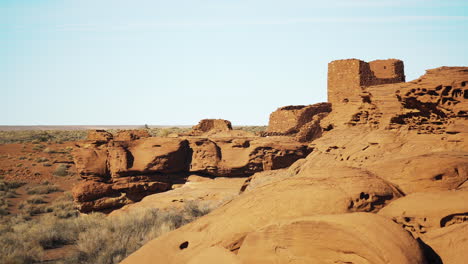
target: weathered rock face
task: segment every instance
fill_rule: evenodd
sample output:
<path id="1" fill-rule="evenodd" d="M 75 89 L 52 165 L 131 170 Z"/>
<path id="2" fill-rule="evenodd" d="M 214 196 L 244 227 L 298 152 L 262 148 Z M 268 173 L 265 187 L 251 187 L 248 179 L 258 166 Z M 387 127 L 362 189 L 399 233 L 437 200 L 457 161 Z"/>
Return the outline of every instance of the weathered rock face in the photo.
<path id="1" fill-rule="evenodd" d="M 468 67 L 444 67 L 432 70 L 417 80 L 406 83 L 401 60 L 390 60 L 367 63 L 357 60 L 347 60 L 329 63 L 329 100 L 334 110 L 312 123 L 313 118 L 297 127 L 302 107 L 278 110 L 278 131 L 291 133 L 300 141 L 314 140 L 309 144 L 313 152 L 286 169 L 258 173 L 248 178 L 241 188 L 241 194 L 230 202 L 196 221 L 153 240 L 126 259 L 123 263 L 151 263 L 155 259 L 168 263 L 187 263 L 192 260 L 206 261 L 215 256 L 229 263 L 285 263 L 295 261 L 299 263 L 439 263 L 462 263 L 466 258 L 467 189 L 468 131 L 467 101 Z M 231 160 L 231 155 L 216 155 L 215 150 L 223 153 L 223 144 L 202 141 L 196 144 L 199 148 L 195 169 L 211 166 L 213 173 L 221 163 L 204 160 L 205 156 L 213 160 Z M 230 142 L 234 154 L 246 147 L 236 147 Z M 255 145 L 241 140 L 235 146 Z M 361 216 L 362 212 L 379 214 L 370 216 Z M 282 124 L 281 119 L 292 121 Z"/>
<path id="2" fill-rule="evenodd" d="M 80 211 L 85 213 L 93 211 L 109 211 L 135 202 L 150 194 L 169 190 L 176 179 L 175 175 L 171 178 L 167 176 L 163 177 L 139 176 L 131 176 L 122 178 L 112 179 L 106 182 L 101 182 L 89 179 L 82 182 L 73 188 L 73 196 L 75 201 L 78 205 Z"/>
<path id="3" fill-rule="evenodd" d="M 215 208 L 220 204 L 228 201 L 239 194 L 239 191 L 246 178 L 218 177 L 213 179 L 194 175 L 190 175 L 182 186 L 168 191 L 154 194 L 147 196 L 137 203 L 130 204 L 120 209 L 113 211 L 110 215 L 124 214 L 129 211 L 136 210 L 143 208 L 156 208 L 162 210 L 178 208 L 182 208 L 189 203 L 194 202 L 202 206 L 209 208 Z"/>
<path id="4" fill-rule="evenodd" d="M 142 130 L 122 130 L 117 132 L 113 139 L 116 141 L 127 141 L 150 137 L 150 135 L 147 130 L 146 130 L 140 129 Z"/>
<path id="5" fill-rule="evenodd" d="M 324 113 L 329 113 L 331 110 L 331 104 L 327 103 L 321 103 L 317 104 L 305 106 L 303 105 L 295 106 L 290 106 L 282 107 L 278 109 L 270 115 L 269 124 L 265 135 L 293 135 L 297 133 L 306 125 L 312 122 L 320 120 L 321 119 L 317 117 L 323 117 Z"/>
<path id="6" fill-rule="evenodd" d="M 431 263 L 436 263 L 453 264 L 464 263 L 468 258 L 468 223 L 465 223 L 454 225 L 444 228 L 428 232 L 422 236 L 422 239 L 436 254 L 433 255 Z"/>
<path id="7" fill-rule="evenodd" d="M 108 144 L 108 165 L 110 173 L 112 177 L 118 177 L 142 174 L 165 173 L 174 173 L 187 171 L 189 166 L 190 161 L 189 144 L 187 140 L 176 138 L 160 138 L 152 137 L 146 139 L 130 141 L 118 142 L 114 141 Z"/>
<path id="8" fill-rule="evenodd" d="M 358 169 L 348 168 L 336 168 L 332 169 L 316 168 L 315 173 L 298 175 L 276 182 L 259 187 L 252 191 L 244 193 L 224 206 L 204 217 L 181 228 L 153 240 L 128 258 L 122 263 L 151 263 L 155 258 L 164 263 L 186 263 L 205 249 L 214 245 L 223 247 L 230 251 L 240 255 L 243 249 L 243 242 L 249 234 L 269 225 L 274 224 L 287 219 L 324 214 L 337 214 L 355 212 L 374 212 L 392 200 L 400 197 L 400 193 L 390 184 L 372 174 Z M 184 250 L 180 250 L 179 245 L 187 241 L 189 246 Z"/>
<path id="9" fill-rule="evenodd" d="M 380 211 L 379 214 L 391 219 L 413 234 L 415 238 L 430 231 L 467 221 L 468 219 L 468 191 L 459 191 L 425 192 L 412 194 L 394 201 Z"/>
<path id="10" fill-rule="evenodd" d="M 300 259 L 300 263 L 346 263 L 401 264 L 405 263 L 409 264 L 426 263 L 424 255 L 417 242 L 406 232 L 390 220 L 368 213 L 351 213 L 353 214 L 327 215 L 301 218 L 279 222 L 248 234 L 244 240 L 238 254 L 239 258 L 243 264 L 280 263 L 289 263 L 291 259 Z"/>
<path id="11" fill-rule="evenodd" d="M 267 138 L 247 139 L 238 138 L 236 139 L 223 139 L 203 139 L 195 140 L 195 144 L 192 144 L 193 153 L 190 171 L 195 172 L 206 173 L 215 176 L 243 176 L 252 174 L 259 171 L 280 169 L 288 167 L 297 160 L 308 155 L 311 150 L 308 146 L 300 144 L 292 139 Z"/>
<path id="12" fill-rule="evenodd" d="M 113 209 L 139 200 L 149 194 L 165 191 L 171 188 L 172 184 L 183 182 L 186 174 L 193 173 L 209 174 L 213 176 L 244 177 L 259 171 L 281 169 L 289 166 L 297 160 L 308 155 L 312 151 L 309 147 L 290 138 L 283 139 L 275 138 L 197 138 L 193 137 L 181 138 L 164 138 L 151 137 L 124 141 L 110 140 L 106 143 L 99 141 L 88 141 L 78 146 L 73 153 L 78 172 L 88 181 L 76 187 L 74 193 L 76 202 L 80 205 L 81 211 L 86 212 L 94 210 Z M 106 192 L 97 191 L 98 186 L 105 188 Z M 93 192 L 96 194 L 83 194 L 87 192 Z M 92 197 L 87 200 L 82 197 Z"/>
<path id="13" fill-rule="evenodd" d="M 87 136 L 87 140 L 94 141 L 102 142 L 106 142 L 112 139 L 113 139 L 113 135 L 110 133 L 104 130 L 89 130 Z"/>
<path id="14" fill-rule="evenodd" d="M 199 122 L 199 124 L 193 127 L 191 133 L 190 131 L 190 135 L 200 135 L 204 134 L 208 132 L 217 132 L 228 131 L 232 130 L 232 126 L 230 121 L 221 119 L 204 119 Z"/>

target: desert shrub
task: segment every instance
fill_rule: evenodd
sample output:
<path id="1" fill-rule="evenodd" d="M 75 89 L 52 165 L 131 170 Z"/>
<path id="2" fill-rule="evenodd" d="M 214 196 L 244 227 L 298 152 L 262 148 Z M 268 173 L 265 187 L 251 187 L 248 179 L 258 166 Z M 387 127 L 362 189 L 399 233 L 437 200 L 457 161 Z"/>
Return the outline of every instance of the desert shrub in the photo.
<path id="1" fill-rule="evenodd" d="M 23 203 L 20 203 L 18 208 L 20 209 L 23 214 L 30 216 L 38 215 L 46 213 L 51 212 L 48 207 L 44 204 L 33 204 L 25 202 L 21 202 Z"/>
<path id="2" fill-rule="evenodd" d="M 48 202 L 44 199 L 47 197 L 43 196 L 37 195 L 33 195 L 29 197 L 24 201 L 28 204 L 43 204 Z"/>
<path id="3" fill-rule="evenodd" d="M 22 130 L 20 131 L 0 131 L 0 144 L 13 143 L 21 143 L 30 142 L 34 143 L 49 142 L 54 142 L 59 143 L 69 141 L 76 141 L 85 139 L 87 135 L 87 130 L 49 130 L 45 131 L 37 130 Z"/>
<path id="4" fill-rule="evenodd" d="M 33 195 L 31 194 L 47 194 L 60 191 L 60 190 L 56 185 L 50 184 L 47 183 L 47 184 L 38 185 L 27 189 L 27 194 Z"/>
<path id="5" fill-rule="evenodd" d="M 45 157 L 39 157 L 34 160 L 39 163 L 40 163 L 49 161 L 50 160 Z"/>
<path id="6" fill-rule="evenodd" d="M 246 131 L 249 132 L 256 134 L 266 131 L 267 126 L 234 126 L 233 129 Z"/>
<path id="7" fill-rule="evenodd" d="M 25 184 L 26 183 L 13 181 L 12 182 L 8 182 L 1 180 L 0 183 L 0 202 L 1 206 L 0 206 L 3 210 L 7 210 L 8 206 L 7 198 L 15 198 L 17 194 L 15 190 Z M 3 212 L 3 215 L 5 215 L 5 212 Z"/>
<path id="8" fill-rule="evenodd" d="M 0 191 L 6 191 L 19 188 L 20 187 L 26 184 L 25 182 L 13 181 L 0 181 Z"/>
<path id="9" fill-rule="evenodd" d="M 56 153 L 56 151 L 51 149 L 47 147 L 48 148 L 43 149 L 43 152 L 46 153 Z"/>
<path id="10" fill-rule="evenodd" d="M 59 218 L 66 218 L 77 217 L 79 214 L 73 202 L 73 198 L 71 194 L 71 193 L 68 192 L 61 196 L 55 200 L 54 201 L 47 209 L 52 212 L 53 215 Z"/>
<path id="11" fill-rule="evenodd" d="M 35 144 L 33 148 L 32 149 L 32 150 L 37 151 L 42 151 L 45 147 L 45 145 L 41 144 Z"/>
<path id="12" fill-rule="evenodd" d="M 157 137 L 166 137 L 171 134 L 177 134 L 186 133 L 190 131 L 192 129 L 189 127 L 171 127 L 169 128 L 151 128 L 147 129 L 148 133 L 152 136 Z"/>
<path id="13" fill-rule="evenodd" d="M 1 216 L 8 215 L 9 213 L 8 208 L 10 205 L 7 199 L 4 199 L 7 197 L 0 196 L 0 214 Z"/>
<path id="14" fill-rule="evenodd" d="M 57 166 L 53 173 L 56 176 L 67 176 L 68 174 L 68 169 L 67 165 L 63 164 L 61 164 Z"/>
<path id="15" fill-rule="evenodd" d="M 50 167 L 53 165 L 50 163 L 46 162 L 42 164 L 44 167 Z"/>
<path id="16" fill-rule="evenodd" d="M 164 233 L 179 227 L 208 212 L 210 208 L 191 203 L 184 208 L 166 211 L 154 209 L 143 209 L 131 211 L 125 214 L 109 217 L 99 213 L 94 213 L 87 215 L 72 214 L 65 218 L 59 216 L 53 213 L 64 204 L 71 201 L 71 195 L 67 194 L 52 204 L 52 212 L 39 217 L 32 219 L 25 214 L 10 218 L 7 222 L 0 223 L 0 244 L 5 246 L 0 247 L 1 263 L 40 263 L 45 249 L 55 248 L 70 244 L 76 245 L 77 251 L 74 255 L 61 261 L 65 263 L 87 263 L 103 264 L 118 263 L 127 256 L 135 251 L 148 241 Z M 68 207 L 69 203 L 64 210 L 75 210 Z"/>
<path id="17" fill-rule="evenodd" d="M 167 232 L 180 227 L 209 212 L 209 208 L 201 208 L 194 204 L 189 204 L 184 209 L 165 211 L 154 209 L 144 209 L 132 211 L 130 213 L 107 218 L 107 221 L 103 222 L 98 226 L 94 226 L 90 228 L 85 232 L 80 233 L 77 243 L 78 253 L 76 261 L 79 263 L 88 263 L 92 262 L 98 264 L 118 263 L 149 241 Z"/>

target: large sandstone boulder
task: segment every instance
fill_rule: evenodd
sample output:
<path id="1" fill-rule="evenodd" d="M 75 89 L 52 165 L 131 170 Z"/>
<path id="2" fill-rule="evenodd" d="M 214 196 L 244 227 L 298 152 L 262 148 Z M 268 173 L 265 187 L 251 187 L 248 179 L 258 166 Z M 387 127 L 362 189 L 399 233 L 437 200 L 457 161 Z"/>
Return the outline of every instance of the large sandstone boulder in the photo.
<path id="1" fill-rule="evenodd" d="M 74 148 L 72 153 L 76 169 L 80 174 L 83 178 L 95 176 L 107 178 L 108 174 L 108 169 L 107 164 L 108 160 L 107 145 L 99 145 L 86 143 L 81 145 Z"/>
<path id="2" fill-rule="evenodd" d="M 153 137 L 139 140 L 119 142 L 115 141 L 108 145 L 109 170 L 112 177 L 118 177 L 130 175 L 158 173 L 173 173 L 187 171 L 190 161 L 189 144 L 187 140 L 176 138 L 162 138 Z"/>
<path id="3" fill-rule="evenodd" d="M 411 157 L 396 159 L 391 159 L 383 161 L 378 164 L 372 166 L 370 169 L 378 175 L 396 185 L 406 194 L 417 192 L 434 191 L 439 191 L 456 189 L 461 185 L 468 180 L 468 152 L 464 153 L 449 152 L 447 153 L 435 153 Z"/>
<path id="4" fill-rule="evenodd" d="M 421 237 L 425 244 L 431 248 L 434 252 L 433 263 L 454 264 L 465 263 L 468 258 L 468 223 L 463 223 L 431 231 L 425 234 Z M 438 260 L 441 262 L 434 262 Z"/>
<path id="5" fill-rule="evenodd" d="M 262 227 L 273 224 L 281 220 L 297 217 L 325 214 L 336 214 L 354 212 L 374 212 L 392 200 L 401 196 L 397 190 L 381 179 L 371 174 L 355 169 L 344 168 L 334 171 L 329 169 L 320 173 L 321 178 L 304 175 L 300 177 L 296 176 L 260 187 L 254 191 L 245 193 L 209 214 L 181 228 L 160 237 L 150 242 L 129 257 L 122 263 L 151 263 L 155 259 L 165 263 L 186 263 L 202 251 L 214 245 L 221 246 L 231 251 L 236 252 L 242 248 L 242 242 L 248 234 Z M 180 245 L 185 243 L 189 246 L 181 251 Z"/>
<path id="6" fill-rule="evenodd" d="M 242 263 L 246 264 L 279 263 L 360 263 L 365 264 L 369 263 L 376 264 L 418 264 L 426 263 L 423 253 L 418 244 L 409 234 L 396 224 L 389 220 L 374 214 L 364 213 L 355 213 L 351 214 L 329 215 L 298 218 L 279 222 L 248 234 L 245 238 L 239 251 L 238 256 Z"/>
<path id="7" fill-rule="evenodd" d="M 450 191 L 430 192 L 414 193 L 396 200 L 380 210 L 379 214 L 389 218 L 396 222 L 409 231 L 416 237 L 429 231 L 438 229 L 468 221 L 468 191 L 459 191 Z"/>
<path id="8" fill-rule="evenodd" d="M 266 138 L 258 138 L 254 139 L 244 138 L 229 139 L 223 138 L 215 139 L 195 139 L 191 145 L 193 152 L 190 172 L 206 173 L 215 176 L 247 176 L 259 171 L 274 170 L 288 167 L 297 160 L 306 156 L 311 152 L 310 148 L 292 139 Z"/>
<path id="9" fill-rule="evenodd" d="M 137 201 L 149 194 L 165 191 L 171 188 L 172 184 L 184 181 L 184 174 L 193 173 L 208 174 L 214 176 L 245 177 L 259 171 L 274 170 L 288 167 L 298 159 L 303 158 L 310 153 L 311 148 L 290 138 L 283 140 L 275 137 L 267 138 L 200 138 L 196 137 L 178 138 L 170 138 L 151 137 L 124 141 L 111 140 L 106 143 L 86 142 L 77 145 L 73 153 L 78 172 L 82 177 L 100 184 L 111 184 L 114 192 L 103 196 L 95 189 L 75 188 L 75 200 L 83 211 L 100 210 L 104 208 L 116 208 Z M 89 200 L 85 201 L 77 198 L 84 195 L 79 192 L 96 191 L 97 195 L 91 194 L 90 197 L 95 197 L 96 202 Z M 121 186 L 132 186 L 122 190 Z"/>
<path id="10" fill-rule="evenodd" d="M 93 211 L 110 211 L 135 202 L 150 194 L 166 191 L 170 189 L 174 180 L 168 177 L 160 177 L 156 178 L 147 176 L 133 176 L 131 177 L 116 178 L 106 182 L 100 182 L 93 180 L 86 180 L 76 185 L 72 190 L 74 200 L 77 204 L 80 211 L 85 213 Z"/>
<path id="11" fill-rule="evenodd" d="M 146 196 L 142 200 L 137 203 L 131 204 L 112 212 L 111 215 L 116 215 L 143 208 L 155 208 L 163 210 L 183 207 L 189 203 L 194 203 L 207 208 L 214 208 L 226 202 L 231 200 L 239 195 L 239 192 L 246 178 L 220 177 L 211 179 L 210 178 L 192 175 L 187 178 L 187 182 L 180 187 L 175 189 Z"/>
<path id="12" fill-rule="evenodd" d="M 242 264 L 242 262 L 238 259 L 236 255 L 223 247 L 215 246 L 203 250 L 198 254 L 189 260 L 188 264 L 217 264 L 221 263 L 226 264 Z"/>

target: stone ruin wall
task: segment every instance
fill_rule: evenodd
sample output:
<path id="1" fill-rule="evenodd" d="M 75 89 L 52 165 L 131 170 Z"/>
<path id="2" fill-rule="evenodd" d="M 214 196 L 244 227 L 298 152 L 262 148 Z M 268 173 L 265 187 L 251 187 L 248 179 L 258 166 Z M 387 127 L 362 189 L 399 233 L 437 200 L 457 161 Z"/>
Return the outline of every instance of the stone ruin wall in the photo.
<path id="1" fill-rule="evenodd" d="M 404 67 L 403 61 L 394 59 L 372 61 L 368 63 L 357 59 L 349 59 L 343 60 L 332 61 L 328 66 L 328 102 L 341 104 L 348 102 L 357 102 L 361 101 L 360 95 L 365 87 L 384 84 L 388 84 L 405 82 Z"/>
<path id="2" fill-rule="evenodd" d="M 264 133 L 261 133 L 262 136 L 293 136 L 299 133 L 301 134 L 299 142 L 303 142 L 308 141 L 318 135 L 316 133 L 311 133 L 316 130 L 319 125 L 319 121 L 331 111 L 331 104 L 327 103 L 316 103 L 318 104 L 303 106 L 305 105 L 287 106 L 279 108 L 270 115 L 269 123 L 267 129 Z"/>
<path id="3" fill-rule="evenodd" d="M 329 64 L 328 83 L 328 98 L 334 109 L 333 121 L 349 126 L 366 125 L 374 128 L 397 129 L 403 126 L 420 134 L 439 134 L 446 133 L 455 134 L 465 131 L 462 124 L 466 122 L 468 109 L 468 67 L 442 67 L 430 70 L 418 79 L 405 83 L 404 66 L 402 61 L 394 59 L 373 61 L 368 63 L 355 59 L 334 61 Z"/>

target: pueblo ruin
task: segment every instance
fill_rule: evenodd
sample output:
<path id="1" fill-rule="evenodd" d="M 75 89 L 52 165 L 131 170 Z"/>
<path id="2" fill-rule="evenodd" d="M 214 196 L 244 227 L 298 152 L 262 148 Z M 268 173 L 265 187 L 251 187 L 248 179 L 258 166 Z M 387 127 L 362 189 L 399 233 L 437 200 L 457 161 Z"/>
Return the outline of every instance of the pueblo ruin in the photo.
<path id="1" fill-rule="evenodd" d="M 122 263 L 152 263 L 156 259 L 162 263 L 372 263 L 385 264 L 464 263 L 468 257 L 468 85 L 468 67 L 442 67 L 429 70 L 417 80 L 406 82 L 403 61 L 394 59 L 366 62 L 355 59 L 332 61 L 328 66 L 328 102 L 304 106 L 285 106 L 271 113 L 267 131 L 256 134 L 234 130 L 228 120 L 203 120 L 189 133 L 167 138 L 150 137 L 143 132 L 136 131 L 114 136 L 104 131 L 91 132 L 87 141 L 78 143 L 74 153 L 75 163 L 83 180 L 74 190 L 74 198 L 82 212 L 116 210 L 112 213 L 137 209 L 141 206 L 164 209 L 186 200 L 224 201 L 223 205 L 206 216 L 151 241 L 127 258 Z"/>

